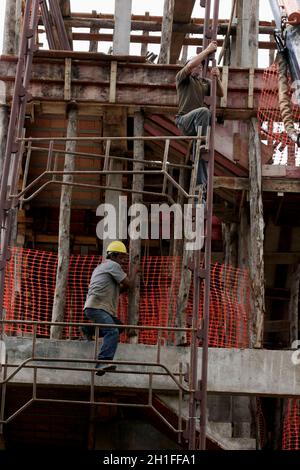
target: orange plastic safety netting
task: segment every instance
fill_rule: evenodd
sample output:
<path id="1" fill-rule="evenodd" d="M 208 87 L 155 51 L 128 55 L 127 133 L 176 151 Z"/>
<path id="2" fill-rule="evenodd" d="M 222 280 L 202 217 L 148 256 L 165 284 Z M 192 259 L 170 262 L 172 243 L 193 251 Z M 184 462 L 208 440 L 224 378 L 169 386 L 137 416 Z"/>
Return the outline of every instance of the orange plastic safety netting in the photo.
<path id="1" fill-rule="evenodd" d="M 285 416 L 283 429 L 283 433 L 282 450 L 300 450 L 300 399 L 289 399 Z"/>
<path id="2" fill-rule="evenodd" d="M 57 254 L 53 253 L 27 249 L 13 248 L 11 258 L 7 266 L 4 299 L 4 306 L 7 320 L 27 320 L 40 322 L 37 332 L 39 336 L 49 336 L 50 327 L 41 322 L 51 321 L 53 301 L 55 289 L 57 262 Z M 251 314 L 250 303 L 250 284 L 247 272 L 216 263 L 211 268 L 210 320 L 209 327 L 209 345 L 214 347 L 243 348 L 249 347 L 250 341 Z M 178 324 L 177 314 L 178 294 L 180 286 L 182 260 L 178 257 L 151 256 L 142 258 L 139 313 L 139 325 L 147 326 L 174 327 Z M 94 269 L 101 260 L 101 256 L 83 255 L 72 255 L 70 259 L 68 282 L 66 296 L 65 322 L 84 322 L 83 309 L 90 278 Z M 17 324 L 6 324 L 7 334 L 32 334 L 33 325 Z M 139 330 L 139 342 L 145 344 L 156 344 L 159 332 L 151 330 Z M 118 316 L 124 323 L 128 323 L 128 295 L 120 295 Z M 193 278 L 186 308 L 184 328 L 188 326 L 193 307 Z M 64 338 L 75 339 L 81 336 L 78 327 L 70 325 L 64 329 Z M 175 335 L 173 331 L 163 331 L 162 338 L 170 344 L 175 344 Z M 203 298 L 204 290 L 202 286 L 200 293 L 199 322 L 203 314 Z M 120 340 L 127 341 L 126 336 L 122 335 Z"/>
<path id="3" fill-rule="evenodd" d="M 279 106 L 278 82 L 279 78 L 279 67 L 276 63 L 265 70 L 263 78 L 263 86 L 260 98 L 258 113 L 258 119 L 260 123 L 261 135 L 262 141 L 269 145 L 272 145 L 274 149 L 273 160 L 273 164 L 287 164 L 293 166 L 300 166 L 300 150 L 294 143 L 290 141 L 286 132 L 283 124 Z M 293 120 L 299 130 L 300 114 L 300 109 L 292 98 L 294 91 L 291 86 L 290 91 L 293 116 Z"/>

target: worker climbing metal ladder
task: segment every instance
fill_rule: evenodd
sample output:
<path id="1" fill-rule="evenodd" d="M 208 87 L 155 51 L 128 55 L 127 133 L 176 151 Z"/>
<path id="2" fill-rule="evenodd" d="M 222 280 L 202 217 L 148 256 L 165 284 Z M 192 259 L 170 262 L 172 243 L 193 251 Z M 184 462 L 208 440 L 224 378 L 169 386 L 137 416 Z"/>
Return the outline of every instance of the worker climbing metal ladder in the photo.
<path id="1" fill-rule="evenodd" d="M 207 387 L 208 339 L 210 296 L 211 235 L 212 227 L 214 157 L 214 141 L 216 110 L 216 77 L 212 79 L 210 108 L 212 121 L 208 138 L 210 143 L 206 147 L 209 165 L 208 170 L 207 200 L 205 212 L 205 247 L 203 253 L 197 252 L 194 258 L 194 303 L 192 324 L 194 328 L 191 344 L 191 354 L 190 381 L 191 389 L 189 405 L 190 416 L 185 436 L 189 443 L 189 449 L 205 449 L 206 435 Z M 1 241 L 0 262 L 0 303 L 2 307 L 5 275 L 5 265 L 9 258 L 9 246 L 11 239 L 11 232 L 14 219 L 14 212 L 19 202 L 10 196 L 17 194 L 18 175 L 23 149 L 20 143 L 23 133 L 26 105 L 30 97 L 28 87 L 31 74 L 33 56 L 37 46 L 36 42 L 37 38 L 36 32 L 38 22 L 39 6 L 45 3 L 39 0 L 27 0 L 23 22 L 23 29 L 10 119 L 0 192 Z M 219 0 L 214 1 L 213 20 L 211 25 L 211 0 L 201 0 L 201 6 L 205 8 L 204 42 L 203 47 L 207 46 L 208 42 L 215 40 L 217 35 Z M 201 282 L 204 283 L 204 310 L 203 319 L 200 329 L 198 323 Z M 202 362 L 201 379 L 198 381 L 198 347 L 200 343 L 203 347 L 202 352 Z M 199 403 L 201 408 L 200 425 L 200 439 L 197 445 L 197 432 L 196 424 Z M 207 73 L 209 61 L 212 60 L 212 66 L 216 65 L 215 57 L 209 57 L 205 66 L 205 73 Z M 196 155 L 200 152 L 200 140 L 198 140 Z M 194 172 L 194 177 L 197 173 L 197 159 L 196 157 Z M 194 191 L 193 200 L 201 196 Z"/>
<path id="2" fill-rule="evenodd" d="M 187 428 L 185 434 L 185 439 L 188 441 L 189 449 L 196 449 L 205 450 L 206 446 L 207 398 L 208 350 L 209 317 L 210 303 L 210 280 L 212 223 L 213 207 L 214 150 L 214 144 L 216 113 L 216 96 L 217 86 L 215 76 L 212 80 L 210 101 L 211 119 L 211 125 L 208 129 L 207 139 L 209 139 L 209 144 L 206 149 L 208 160 L 207 199 L 204 211 L 204 233 L 205 239 L 203 252 L 197 251 L 194 257 L 193 275 L 194 277 L 194 296 L 192 326 L 195 330 L 191 339 L 191 358 L 189 370 L 189 375 L 190 386 L 192 391 L 190 395 L 189 406 L 189 419 Z M 219 0 L 215 0 L 213 10 L 213 18 L 211 23 L 211 10 L 212 4 L 211 0 L 201 0 L 201 7 L 205 8 L 204 34 L 203 46 L 204 50 L 208 45 L 208 43 L 217 39 L 217 34 L 219 7 Z M 199 317 L 200 289 L 203 282 L 204 286 L 204 294 L 203 317 L 202 322 L 199 329 Z M 207 58 L 204 68 L 204 78 L 207 74 L 210 60 L 212 67 L 216 66 L 215 53 Z M 198 380 L 198 346 L 202 346 L 201 380 Z M 197 429 L 196 429 L 198 406 L 200 406 L 200 436 L 198 446 L 196 440 Z M 201 202 L 202 195 L 198 192 L 196 199 Z M 196 153 L 196 157 L 199 152 L 199 144 Z M 194 163 L 197 164 L 197 157 Z M 203 158 L 203 152 L 201 156 Z"/>

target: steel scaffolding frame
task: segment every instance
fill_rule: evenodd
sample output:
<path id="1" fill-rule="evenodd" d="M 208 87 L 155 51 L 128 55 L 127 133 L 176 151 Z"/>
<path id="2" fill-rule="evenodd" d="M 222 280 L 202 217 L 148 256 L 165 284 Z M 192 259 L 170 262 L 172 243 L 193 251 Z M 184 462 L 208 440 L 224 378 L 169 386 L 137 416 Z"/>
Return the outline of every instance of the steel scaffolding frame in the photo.
<path id="1" fill-rule="evenodd" d="M 166 192 L 166 187 L 168 181 L 192 203 L 195 204 L 200 201 L 200 195 L 196 188 L 196 182 L 200 152 L 203 147 L 208 156 L 208 173 L 207 202 L 205 212 L 205 252 L 196 252 L 192 269 L 194 274 L 194 291 L 193 314 L 191 328 L 190 367 L 187 379 L 189 386 L 188 391 L 180 384 L 180 390 L 189 392 L 189 419 L 183 435 L 191 450 L 206 448 L 207 392 L 208 348 L 208 330 L 209 324 L 211 245 L 213 196 L 214 154 L 214 143 L 216 110 L 216 78 L 212 78 L 211 95 L 211 126 L 205 140 L 205 145 L 200 145 L 203 139 L 200 128 L 197 137 L 179 137 L 165 136 L 161 137 L 93 138 L 92 141 L 106 141 L 106 154 L 96 156 L 104 159 L 104 167 L 103 171 L 71 172 L 58 171 L 56 167 L 57 157 L 53 159 L 53 153 L 67 153 L 63 151 L 54 151 L 54 141 L 92 140 L 88 138 L 74 138 L 24 139 L 23 132 L 26 104 L 30 97 L 27 91 L 31 75 L 32 62 L 34 53 L 37 48 L 36 34 L 39 17 L 39 8 L 44 2 L 40 0 L 26 0 L 22 36 L 16 74 L 14 94 L 11 111 L 0 192 L 1 243 L 0 248 L 0 277 L 1 337 L 3 337 L 3 302 L 5 271 L 6 264 L 10 256 L 9 248 L 15 211 L 18 205 L 30 200 L 50 184 L 69 185 L 81 187 L 94 187 L 120 191 L 120 188 L 116 188 L 58 181 L 56 177 L 65 175 L 102 174 L 155 174 L 164 175 L 163 189 L 162 193 L 140 192 L 146 194 L 159 194 L 174 202 Z M 161 170 L 119 172 L 108 170 L 109 158 L 124 159 L 124 157 L 110 156 L 110 147 L 112 140 L 148 140 L 165 140 L 164 158 L 162 162 L 139 162 L 145 165 L 161 166 Z M 196 140 L 195 160 L 192 169 L 190 193 L 186 192 L 181 186 L 168 172 L 169 163 L 168 158 L 171 140 Z M 48 157 L 45 171 L 26 187 L 31 151 L 38 148 L 32 145 L 35 141 L 49 141 Z M 219 0 L 214 1 L 213 19 L 211 24 L 211 0 L 201 1 L 201 6 L 205 8 L 204 35 L 204 48 L 212 40 L 216 40 L 219 8 Z M 24 183 L 21 192 L 17 191 L 18 180 L 23 154 L 27 144 L 27 157 L 25 165 Z M 204 312 L 201 327 L 198 326 L 198 318 L 200 295 L 200 285 L 204 282 Z M 4 418 L 5 389 L 10 376 L 3 379 L 1 410 L 1 425 L 5 422 Z M 202 361 L 201 380 L 198 379 L 198 345 L 202 345 Z M 45 183 L 28 197 L 23 197 L 45 177 L 51 177 L 50 181 Z M 200 403 L 200 436 L 198 444 L 196 439 L 197 407 Z M 212 66 L 217 66 L 214 55 L 207 59 L 204 70 L 207 74 L 209 61 L 212 60 Z M 63 44 L 65 35 L 58 31 Z M 132 190 L 122 188 L 122 191 L 133 192 Z M 185 164 L 176 166 L 180 168 L 186 168 Z M 33 386 L 33 400 L 36 398 Z M 98 404 L 91 400 L 90 404 Z M 88 154 L 91 158 L 94 154 Z M 36 337 L 36 326 L 34 337 Z"/>

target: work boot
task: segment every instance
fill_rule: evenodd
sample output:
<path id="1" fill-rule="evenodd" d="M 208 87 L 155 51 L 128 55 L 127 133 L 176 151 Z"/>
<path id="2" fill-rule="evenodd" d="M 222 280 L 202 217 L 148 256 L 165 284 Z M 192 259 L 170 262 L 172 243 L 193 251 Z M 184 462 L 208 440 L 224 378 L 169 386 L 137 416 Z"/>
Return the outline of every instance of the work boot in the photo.
<path id="1" fill-rule="evenodd" d="M 116 370 L 116 365 L 110 364 L 97 364 L 96 367 L 96 375 L 101 376 L 108 372 Z"/>

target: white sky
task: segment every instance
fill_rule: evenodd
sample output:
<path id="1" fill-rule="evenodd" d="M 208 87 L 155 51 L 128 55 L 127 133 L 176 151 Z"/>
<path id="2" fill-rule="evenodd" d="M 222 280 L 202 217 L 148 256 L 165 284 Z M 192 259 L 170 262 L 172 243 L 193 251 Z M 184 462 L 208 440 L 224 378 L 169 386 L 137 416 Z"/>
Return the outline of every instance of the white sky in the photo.
<path id="1" fill-rule="evenodd" d="M 114 13 L 115 0 L 71 0 L 71 7 L 73 12 L 91 12 L 95 10 L 99 13 Z M 143 14 L 147 11 L 153 15 L 162 16 L 164 0 L 132 0 L 132 14 Z M 272 15 L 268 0 L 260 0 L 260 20 L 272 20 Z M 230 0 L 220 0 L 220 18 L 229 18 L 230 14 L 231 6 Z M 3 29 L 5 6 L 6 0 L 0 0 L 0 51 L 2 51 Z M 259 67 L 265 67 L 269 65 L 269 51 L 260 51 L 259 62 Z M 204 9 L 200 7 L 200 1 L 196 0 L 195 8 L 192 16 L 198 18 L 203 16 Z M 141 45 L 132 43 L 130 53 L 139 55 Z M 107 52 L 111 44 L 107 42 L 104 42 L 99 44 L 99 51 L 103 52 Z M 157 54 L 159 50 L 159 45 L 153 44 L 149 44 L 148 49 Z M 88 43 L 80 40 L 80 49 L 88 51 Z M 190 47 L 188 55 L 191 56 L 195 54 L 195 47 Z M 76 40 L 75 49 L 79 49 L 78 43 Z M 105 33 L 109 33 L 111 30 L 105 30 Z M 151 35 L 156 34 L 152 31 Z"/>

